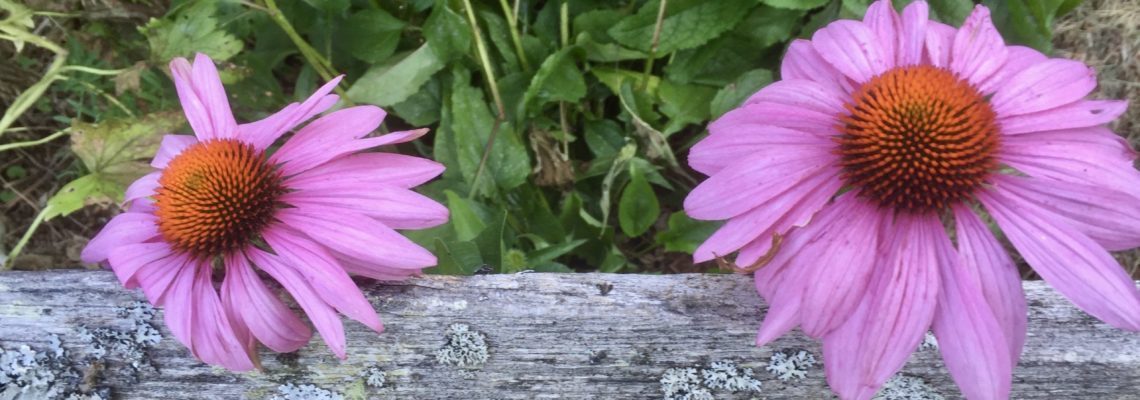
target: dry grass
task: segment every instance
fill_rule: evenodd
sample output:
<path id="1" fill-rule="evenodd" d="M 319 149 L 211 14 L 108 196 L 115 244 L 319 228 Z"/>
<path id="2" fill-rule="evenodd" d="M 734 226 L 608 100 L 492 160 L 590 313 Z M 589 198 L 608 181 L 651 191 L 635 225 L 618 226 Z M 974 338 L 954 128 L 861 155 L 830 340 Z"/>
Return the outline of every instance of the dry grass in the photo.
<path id="1" fill-rule="evenodd" d="M 1122 136 L 1128 139 L 1134 148 L 1140 148 L 1140 0 L 1086 0 L 1083 4 L 1058 22 L 1055 28 L 1054 44 L 1056 56 L 1080 60 L 1095 68 L 1098 72 L 1099 86 L 1094 96 L 1109 99 L 1127 99 L 1130 103 L 1129 111 L 1112 125 L 1113 129 Z M 1116 253 L 1117 257 L 1131 273 L 1134 278 L 1140 279 L 1140 249 Z"/>

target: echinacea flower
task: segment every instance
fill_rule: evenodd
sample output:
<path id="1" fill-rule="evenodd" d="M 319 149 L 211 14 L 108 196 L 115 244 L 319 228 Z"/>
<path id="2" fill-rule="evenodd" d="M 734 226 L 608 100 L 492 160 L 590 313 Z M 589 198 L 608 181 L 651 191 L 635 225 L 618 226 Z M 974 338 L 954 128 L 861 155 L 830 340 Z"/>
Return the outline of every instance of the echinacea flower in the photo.
<path id="1" fill-rule="evenodd" d="M 165 322 L 174 336 L 203 361 L 241 372 L 257 366 L 257 341 L 277 352 L 292 352 L 306 345 L 313 333 L 263 281 L 258 270 L 279 283 L 301 307 L 333 353 L 344 360 L 346 356 L 344 331 L 338 312 L 381 333 L 383 327 L 376 312 L 349 275 L 398 281 L 436 263 L 435 257 L 394 230 L 427 228 L 447 221 L 447 208 L 409 189 L 440 175 L 443 165 L 416 157 L 362 150 L 416 139 L 428 130 L 422 129 L 369 137 L 387 114 L 376 106 L 349 107 L 323 116 L 304 126 L 274 152 L 268 149 L 285 133 L 331 107 L 339 98 L 329 94 L 341 78 L 330 81 L 304 102 L 293 104 L 258 122 L 237 125 L 213 61 L 200 53 L 192 64 L 179 57 L 169 65 L 188 122 L 195 135 L 166 135 L 151 165 L 157 169 L 130 185 L 124 198 L 130 209 L 112 219 L 82 252 L 83 262 L 107 262 L 127 288 L 141 287 L 149 302 L 164 307 Z M 220 287 L 215 289 L 215 276 L 220 277 Z"/>
<path id="2" fill-rule="evenodd" d="M 932 328 L 949 371 L 968 399 L 1008 398 L 1012 372 L 1025 341 L 1027 310 L 1016 267 L 982 217 L 988 214 L 1029 265 L 1076 306 L 1114 327 L 1140 331 L 1140 291 L 1108 252 L 1140 246 L 1140 173 L 1132 166 L 1136 155 L 1125 141 L 1103 126 L 1124 112 L 1126 102 L 1084 99 L 1096 86 L 1095 72 L 1080 62 L 1051 58 L 1026 47 L 1005 45 L 985 7 L 977 6 L 960 29 L 929 20 L 927 3 L 914 1 L 899 15 L 886 0 L 871 5 L 863 21 L 842 20 L 831 23 L 806 40 L 792 42 L 780 67 L 782 78 L 750 97 L 744 104 L 710 124 L 710 135 L 692 148 L 688 159 L 693 169 L 711 176 L 688 195 L 684 209 L 695 219 L 728 221 L 694 253 L 698 263 L 737 252 L 735 264 L 754 268 L 757 291 L 771 304 L 756 340 L 762 346 L 798 326 L 810 337 L 821 339 L 828 384 L 844 399 L 869 399 L 902 365 Z"/>

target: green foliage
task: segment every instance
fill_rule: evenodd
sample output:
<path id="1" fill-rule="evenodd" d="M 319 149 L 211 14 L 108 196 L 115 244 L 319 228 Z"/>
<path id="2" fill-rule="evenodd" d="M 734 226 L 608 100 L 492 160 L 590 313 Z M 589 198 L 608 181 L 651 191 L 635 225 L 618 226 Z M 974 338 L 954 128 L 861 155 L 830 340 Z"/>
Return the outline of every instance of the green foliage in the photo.
<path id="1" fill-rule="evenodd" d="M 83 38 L 94 37 L 110 58 L 78 39 L 68 45 L 68 63 L 125 70 L 117 79 L 72 79 L 59 83 L 57 97 L 68 99 L 74 112 L 59 118 L 63 126 L 72 126 L 78 177 L 47 203 L 53 217 L 92 203 L 119 200 L 125 185 L 144 171 L 158 133 L 180 131 L 176 96 L 164 68 L 169 59 L 204 52 L 218 61 L 239 121 L 251 121 L 305 96 L 333 75 L 345 74 L 339 93 L 348 103 L 379 105 L 390 113 L 383 129 L 432 128 L 427 137 L 397 150 L 435 159 L 448 167 L 444 175 L 419 190 L 448 206 L 452 220 L 442 227 L 404 233 L 439 256 L 435 273 L 468 274 L 487 268 L 494 272 L 541 271 L 654 271 L 642 260 L 688 256 L 719 224 L 689 219 L 682 210 L 683 197 L 703 178 L 685 166 L 686 149 L 705 135 L 705 126 L 778 78 L 781 57 L 791 39 L 806 37 L 836 18 L 861 18 L 871 0 L 669 0 L 662 13 L 661 0 L 610 1 L 460 0 L 372 1 L 335 0 L 273 1 L 178 1 L 141 27 L 109 28 L 105 22 L 86 24 Z M 1048 50 L 1053 21 L 1076 5 L 1077 0 L 985 1 L 1007 40 Z M 934 17 L 957 26 L 974 8 L 971 0 L 929 0 Z M 32 21 L 26 12 L 9 12 L 8 30 L 27 33 Z"/>

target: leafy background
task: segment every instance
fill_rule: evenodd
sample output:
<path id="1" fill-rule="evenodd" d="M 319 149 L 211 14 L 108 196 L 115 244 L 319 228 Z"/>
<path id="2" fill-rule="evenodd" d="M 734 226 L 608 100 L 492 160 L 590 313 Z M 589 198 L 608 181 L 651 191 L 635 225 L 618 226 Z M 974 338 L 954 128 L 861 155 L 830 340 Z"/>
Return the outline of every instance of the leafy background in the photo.
<path id="1" fill-rule="evenodd" d="M 11 116 L 0 121 L 0 152 L 0 208 L 0 254 L 9 253 L 8 263 L 25 269 L 77 264 L 76 251 L 115 211 L 125 185 L 142 174 L 161 133 L 188 132 L 165 67 L 170 59 L 204 52 L 218 62 L 239 120 L 253 120 L 306 95 L 334 75 L 347 75 L 338 91 L 350 104 L 377 104 L 391 113 L 381 130 L 431 127 L 433 132 L 419 142 L 390 150 L 432 158 L 447 165 L 445 175 L 420 190 L 449 207 L 452 222 L 436 228 L 405 233 L 440 256 L 436 274 L 521 271 L 690 272 L 718 270 L 715 264 L 693 265 L 689 255 L 718 225 L 691 219 L 682 212 L 682 198 L 702 177 L 685 166 L 686 150 L 706 134 L 705 125 L 778 77 L 779 60 L 790 40 L 807 37 L 833 19 L 861 17 L 871 0 L 670 0 L 632 1 L 416 0 L 192 1 L 126 0 L 1 2 L 0 39 L 0 99 Z M 985 0 L 1006 40 L 1052 52 L 1054 21 L 1079 5 L 1080 0 Z M 930 0 L 934 18 L 957 26 L 975 6 L 970 0 Z"/>

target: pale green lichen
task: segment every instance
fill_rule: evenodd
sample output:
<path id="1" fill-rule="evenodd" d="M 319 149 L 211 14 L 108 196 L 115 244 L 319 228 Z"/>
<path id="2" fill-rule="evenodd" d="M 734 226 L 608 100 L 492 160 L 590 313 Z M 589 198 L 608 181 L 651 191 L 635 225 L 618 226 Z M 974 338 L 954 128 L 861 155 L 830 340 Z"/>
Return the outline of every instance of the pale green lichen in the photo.
<path id="1" fill-rule="evenodd" d="M 278 387 L 279 394 L 272 397 L 271 400 L 345 400 L 344 396 L 339 393 L 309 384 L 296 385 L 292 383 L 288 383 Z"/>
<path id="2" fill-rule="evenodd" d="M 9 351 L 0 350 L 0 400 L 26 399 L 103 400 L 110 398 L 110 389 L 100 385 L 94 385 L 81 389 L 83 375 L 74 363 L 58 337 L 54 334 L 49 336 L 47 348 L 37 351 L 27 345 L 21 345 L 18 349 Z"/>
<path id="3" fill-rule="evenodd" d="M 436 360 L 442 364 L 468 369 L 476 369 L 482 367 L 487 361 L 490 356 L 485 334 L 472 330 L 465 324 L 452 324 L 446 332 L 444 345 L 435 352 Z"/>
<path id="4" fill-rule="evenodd" d="M 664 395 L 663 400 L 713 400 L 714 398 L 710 390 L 702 385 L 703 383 L 698 374 L 698 369 L 689 367 L 691 368 L 672 368 L 665 371 L 660 380 L 661 388 Z"/>
<path id="5" fill-rule="evenodd" d="M 363 370 L 361 376 L 367 386 L 378 389 L 383 388 L 386 383 L 387 375 L 378 365 L 373 364 Z"/>
<path id="6" fill-rule="evenodd" d="M 879 392 L 874 396 L 872 400 L 944 400 L 944 397 L 938 393 L 924 381 L 920 378 L 903 375 L 896 375 L 886 382 Z"/>
<path id="7" fill-rule="evenodd" d="M 765 369 L 782 381 L 786 381 L 794 379 L 799 380 L 805 378 L 807 373 L 816 363 L 814 356 L 805 350 L 791 350 L 785 351 L 775 352 L 770 359 L 769 365 Z"/>
<path id="8" fill-rule="evenodd" d="M 665 400 L 699 400 L 714 399 L 713 391 L 742 392 L 760 392 L 762 383 L 753 376 L 753 371 L 749 368 L 741 368 L 731 361 L 718 361 L 710 364 L 708 368 L 689 367 L 683 368 L 672 368 L 665 371 L 660 380 L 661 387 Z"/>

